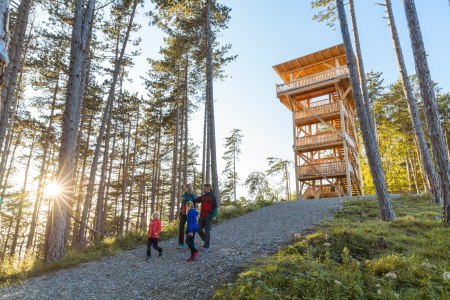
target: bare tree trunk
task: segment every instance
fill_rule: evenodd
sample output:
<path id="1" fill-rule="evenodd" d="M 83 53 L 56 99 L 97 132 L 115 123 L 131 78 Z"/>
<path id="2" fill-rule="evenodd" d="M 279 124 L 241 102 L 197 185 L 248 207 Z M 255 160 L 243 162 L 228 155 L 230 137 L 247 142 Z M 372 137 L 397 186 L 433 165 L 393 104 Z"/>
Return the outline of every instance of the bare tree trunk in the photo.
<path id="1" fill-rule="evenodd" d="M 206 79 L 207 83 L 206 92 L 206 100 L 209 104 L 209 127 L 210 131 L 209 135 L 211 156 L 211 163 L 212 181 L 213 191 L 217 200 L 217 205 L 220 205 L 220 199 L 218 174 L 217 165 L 216 145 L 215 128 L 214 106 L 213 89 L 213 82 L 212 49 L 212 42 L 211 19 L 211 0 L 207 0 L 207 56 L 207 64 Z"/>
<path id="2" fill-rule="evenodd" d="M 0 118 L 0 150 L 2 155 L 6 155 L 4 149 L 6 148 L 4 144 L 5 136 L 9 122 L 9 118 L 12 117 L 10 111 L 13 101 L 19 71 L 23 60 L 22 53 L 24 49 L 24 45 L 28 20 L 32 2 L 32 0 L 21 0 L 18 9 L 18 13 L 16 22 L 14 25 L 13 35 L 9 45 L 8 54 L 10 61 L 6 66 L 4 76 L 4 82 L 1 95 L 2 102 Z"/>
<path id="3" fill-rule="evenodd" d="M 179 100 L 177 97 L 176 102 L 176 118 L 175 123 L 174 140 L 174 144 L 172 160 L 172 185 L 171 183 L 172 188 L 170 202 L 170 209 L 169 220 L 172 221 L 174 220 L 176 200 L 177 190 L 177 174 L 178 152 L 178 147 L 179 119 Z"/>
<path id="4" fill-rule="evenodd" d="M 336 0 L 336 4 L 340 23 L 341 32 L 343 39 L 347 59 L 347 63 L 349 70 L 351 83 L 357 112 L 359 120 L 364 144 L 378 200 L 382 221 L 391 221 L 395 220 L 395 215 L 390 202 L 390 198 L 387 191 L 385 178 L 381 163 L 379 151 L 375 135 L 365 108 L 362 93 L 358 81 L 358 74 L 356 66 L 355 56 L 353 51 L 344 7 L 343 0 Z"/>
<path id="5" fill-rule="evenodd" d="M 400 75 L 406 100 L 407 101 L 414 132 L 417 138 L 417 142 L 422 166 L 425 172 L 425 176 L 430 187 L 431 196 L 434 203 L 441 203 L 441 189 L 438 182 L 438 179 L 433 166 L 431 157 L 428 149 L 417 106 L 409 79 L 397 30 L 390 0 L 385 0 L 388 24 L 390 28 L 393 43 L 395 51 Z"/>
<path id="6" fill-rule="evenodd" d="M 108 177 L 106 186 L 105 197 L 105 205 L 104 209 L 102 227 L 100 231 L 100 232 L 104 232 L 105 230 L 106 219 L 107 209 L 107 204 L 109 201 L 109 193 L 111 185 L 111 179 L 113 167 L 113 163 L 115 156 L 115 152 L 117 136 L 118 122 L 118 117 L 116 116 L 114 128 L 114 133 L 111 151 L 111 156 L 109 162 Z M 117 201 L 115 202 L 116 206 L 116 208 L 114 217 L 114 221 L 115 219 L 117 208 Z"/>
<path id="7" fill-rule="evenodd" d="M 70 58 L 70 67 L 67 91 L 66 105 L 63 117 L 62 128 L 62 137 L 58 163 L 57 177 L 62 190 L 62 194 L 53 201 L 48 222 L 48 228 L 45 249 L 45 261 L 50 262 L 60 259 L 64 254 L 68 209 L 73 198 L 74 171 L 76 166 L 74 165 L 76 145 L 78 134 L 86 71 L 86 58 L 89 53 L 91 33 L 95 6 L 95 0 L 89 0 L 84 10 L 85 0 L 78 0 L 76 3 L 74 23 L 72 34 Z"/>
<path id="8" fill-rule="evenodd" d="M 440 122 L 438 109 L 435 94 L 428 64 L 420 26 L 416 10 L 414 0 L 404 0 L 405 11 L 410 35 L 416 71 L 418 77 L 420 90 L 423 100 L 428 131 L 428 135 L 431 142 L 431 146 L 437 171 L 442 194 L 442 199 L 441 203 L 443 210 L 443 220 L 444 224 L 450 224 L 450 170 L 449 161 L 442 127 Z"/>
<path id="9" fill-rule="evenodd" d="M 9 166 L 6 173 L 5 180 L 2 186 L 2 191 L 0 196 L 3 200 L 6 192 L 6 189 L 8 185 L 8 179 L 9 179 L 12 168 L 12 164 L 14 160 L 16 151 L 20 143 L 20 139 L 22 132 L 23 131 L 19 131 L 17 136 L 15 145 L 14 146 L 11 158 L 9 162 Z"/>
<path id="10" fill-rule="evenodd" d="M 206 160 L 207 146 L 207 137 L 208 117 L 208 111 L 207 102 L 205 102 L 204 122 L 203 135 L 203 139 L 202 164 L 202 176 L 201 185 L 203 186 L 206 182 L 206 172 L 207 164 Z"/>
<path id="11" fill-rule="evenodd" d="M 376 136 L 374 121 L 372 115 L 369 95 L 367 85 L 362 55 L 356 18 L 355 13 L 354 2 L 353 0 L 349 0 L 350 8 L 351 19 L 353 31 L 355 50 L 356 61 L 358 73 L 359 82 L 362 92 L 365 108 L 373 130 Z"/>
<path id="12" fill-rule="evenodd" d="M 159 169 L 160 159 L 160 150 L 161 138 L 162 116 L 162 112 L 160 109 L 159 114 L 158 131 L 157 136 L 155 140 L 155 144 L 153 161 L 152 170 L 152 180 L 151 201 L 151 209 L 150 213 L 153 213 L 155 208 L 155 202 L 156 198 L 157 186 L 159 180 L 158 167 Z"/>
<path id="13" fill-rule="evenodd" d="M 139 106 L 138 106 L 135 129 L 134 146 L 134 152 L 132 164 L 130 187 L 129 198 L 128 204 L 129 202 L 129 207 L 131 206 L 133 195 L 134 179 L 135 175 L 135 171 L 136 159 L 138 151 L 137 144 L 138 137 L 139 117 L 140 119 L 139 110 Z M 127 232 L 130 220 L 130 209 L 128 209 L 127 222 Z M 130 134 L 131 136 L 131 131 Z"/>
<path id="14" fill-rule="evenodd" d="M 77 197 L 75 216 L 80 219 L 81 215 L 81 210 L 83 195 L 82 191 L 84 187 L 85 183 L 87 163 L 89 148 L 91 134 L 93 125 L 94 113 L 92 113 L 89 120 L 87 132 L 86 144 L 82 155 L 83 159 L 82 165 L 80 173 L 80 178 L 78 186 L 79 190 Z M 80 223 L 75 222 L 73 232 L 72 241 L 72 245 L 79 246 L 79 239 Z"/>
<path id="15" fill-rule="evenodd" d="M 26 249 L 30 249 L 32 247 L 38 218 L 43 196 L 44 181 L 48 172 L 47 170 L 48 166 L 48 153 L 50 149 L 50 138 L 53 133 L 53 122 L 57 95 L 59 91 L 59 85 L 60 75 L 58 74 L 56 81 L 53 95 L 52 99 L 51 110 L 49 118 L 49 123 L 46 129 L 46 133 L 45 142 L 43 146 L 43 150 L 44 150 L 40 169 L 37 189 L 35 202 L 27 242 Z"/>
<path id="16" fill-rule="evenodd" d="M 189 59 L 187 55 L 186 56 L 186 60 L 185 81 L 185 96 L 184 113 L 185 111 L 184 118 L 184 146 L 183 167 L 183 183 L 186 184 L 188 180 L 188 156 L 189 140 L 188 135 L 189 103 L 189 98 L 188 100 L 189 93 L 188 88 L 189 90 L 188 79 L 189 63 Z"/>
<path id="17" fill-rule="evenodd" d="M 16 217 L 16 221 L 15 230 L 12 242 L 10 254 L 12 256 L 15 254 L 17 243 L 20 227 L 22 218 L 23 208 L 26 197 L 26 190 L 31 160 L 35 144 L 34 137 L 34 135 L 31 142 L 31 143 L 29 155 L 27 161 L 24 177 L 24 180 L 20 197 L 18 212 Z"/>
<path id="18" fill-rule="evenodd" d="M 107 204 L 105 201 L 106 175 L 108 164 L 109 149 L 109 145 L 111 133 L 111 124 L 113 105 L 111 105 L 108 119 L 106 129 L 105 145 L 104 150 L 101 171 L 99 186 L 98 190 L 96 211 L 95 228 L 97 232 L 103 233 L 104 223 L 103 224 L 104 218 L 105 208 Z M 96 234 L 95 237 L 96 240 L 101 239 L 103 235 Z"/>

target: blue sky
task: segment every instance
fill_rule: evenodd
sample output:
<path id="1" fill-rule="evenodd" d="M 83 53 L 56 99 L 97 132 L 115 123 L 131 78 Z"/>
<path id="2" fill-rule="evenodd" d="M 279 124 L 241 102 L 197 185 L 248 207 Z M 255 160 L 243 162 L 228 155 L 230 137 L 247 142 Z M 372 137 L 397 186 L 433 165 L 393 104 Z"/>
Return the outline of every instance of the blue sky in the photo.
<path id="1" fill-rule="evenodd" d="M 229 28 L 221 34 L 221 42 L 233 44 L 232 53 L 238 55 L 237 60 L 226 67 L 226 73 L 229 77 L 222 82 L 215 82 L 214 89 L 216 123 L 219 163 L 219 172 L 223 167 L 222 157 L 224 139 L 234 127 L 241 129 L 243 134 L 242 154 L 237 169 L 242 182 L 251 171 L 263 171 L 267 169 L 266 157 L 272 156 L 293 160 L 291 114 L 278 100 L 275 95 L 275 84 L 282 82 L 273 70 L 272 66 L 342 42 L 339 28 L 334 31 L 324 24 L 313 21 L 312 17 L 315 12 L 311 9 L 309 0 L 228 0 L 220 2 L 232 8 Z M 357 17 L 366 72 L 373 70 L 384 72 L 385 83 L 391 83 L 398 79 L 398 72 L 389 31 L 385 17 L 384 7 L 374 4 L 379 1 L 355 1 Z M 416 3 L 432 77 L 446 92 L 450 92 L 450 50 L 450 9 L 449 2 L 444 0 L 417 0 Z M 144 75 L 148 68 L 146 57 L 158 58 L 159 47 L 163 45 L 163 35 L 159 30 L 148 26 L 146 18 L 141 14 L 138 21 L 144 26 L 138 34 L 143 39 L 141 57 L 136 59 L 136 65 L 132 73 L 134 79 Z M 415 72 L 402 1 L 393 0 L 393 8 L 409 74 Z M 192 116 L 190 124 L 191 136 L 197 144 L 201 145 L 203 115 L 201 111 Z M 145 93 L 140 80 L 136 79 L 132 88 Z M 238 196 L 246 194 L 245 188 L 239 187 Z"/>

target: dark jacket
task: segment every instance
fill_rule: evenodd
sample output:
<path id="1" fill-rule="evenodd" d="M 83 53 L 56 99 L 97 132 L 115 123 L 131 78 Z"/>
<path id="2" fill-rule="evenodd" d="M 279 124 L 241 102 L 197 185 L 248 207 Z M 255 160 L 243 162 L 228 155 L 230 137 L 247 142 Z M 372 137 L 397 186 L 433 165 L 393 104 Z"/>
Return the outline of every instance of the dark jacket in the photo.
<path id="1" fill-rule="evenodd" d="M 198 228 L 197 219 L 198 212 L 194 209 L 196 208 L 191 208 L 188 213 L 187 216 L 187 226 L 186 233 L 192 233 L 196 232 Z"/>
<path id="2" fill-rule="evenodd" d="M 216 198 L 213 193 L 214 192 L 209 192 L 195 199 L 194 203 L 201 203 L 201 207 L 200 218 L 204 218 L 211 217 L 209 218 L 217 217 L 217 202 Z"/>
<path id="3" fill-rule="evenodd" d="M 186 206 L 187 202 L 191 201 L 193 202 L 196 198 L 195 194 L 193 193 L 188 194 L 184 193 L 183 193 L 182 197 L 183 199 L 181 208 L 180 213 L 180 218 L 182 215 L 186 215 Z"/>

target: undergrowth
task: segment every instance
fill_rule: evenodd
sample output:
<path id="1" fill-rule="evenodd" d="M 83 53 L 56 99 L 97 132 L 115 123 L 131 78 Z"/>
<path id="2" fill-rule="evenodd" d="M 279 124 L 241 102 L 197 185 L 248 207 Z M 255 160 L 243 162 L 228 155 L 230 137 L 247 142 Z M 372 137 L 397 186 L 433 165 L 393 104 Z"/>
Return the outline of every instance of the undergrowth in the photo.
<path id="1" fill-rule="evenodd" d="M 223 285 L 216 293 L 214 299 L 450 299 L 450 228 L 442 224 L 439 205 L 432 204 L 428 196 L 403 196 L 392 202 L 398 219 L 391 223 L 380 221 L 377 201 L 357 200 L 346 201 L 342 210 L 336 213 L 335 218 L 319 225 L 313 234 L 297 237 L 292 244 L 284 248 L 275 255 L 257 262 L 246 271 L 240 274 L 234 283 Z"/>
<path id="2" fill-rule="evenodd" d="M 114 237 L 108 237 L 101 241 L 92 244 L 82 249 L 68 249 L 63 258 L 58 261 L 45 265 L 42 258 L 39 254 L 28 254 L 23 258 L 19 260 L 15 257 L 11 257 L 6 259 L 0 263 L 0 288 L 6 287 L 12 284 L 16 284 L 21 282 L 25 279 L 45 273 L 59 270 L 79 265 L 79 264 L 93 261 L 144 245 L 147 241 L 147 232 L 131 232 L 125 235 Z M 225 207 L 220 207 L 218 217 L 215 223 L 220 222 L 249 213 L 258 209 L 274 203 L 269 201 L 257 201 L 245 203 L 238 202 Z M 178 221 L 172 222 L 163 222 L 163 229 L 160 235 L 161 240 L 169 239 L 178 235 Z"/>

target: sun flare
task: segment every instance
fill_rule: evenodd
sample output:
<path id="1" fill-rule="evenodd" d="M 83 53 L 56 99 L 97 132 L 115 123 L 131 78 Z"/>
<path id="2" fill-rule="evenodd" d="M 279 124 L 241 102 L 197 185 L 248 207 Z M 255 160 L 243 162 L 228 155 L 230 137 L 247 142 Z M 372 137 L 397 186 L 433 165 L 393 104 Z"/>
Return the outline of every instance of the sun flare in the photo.
<path id="1" fill-rule="evenodd" d="M 51 183 L 50 183 L 44 187 L 44 195 L 47 197 L 54 197 L 58 196 L 61 192 L 61 187 L 57 183 L 53 182 Z"/>

